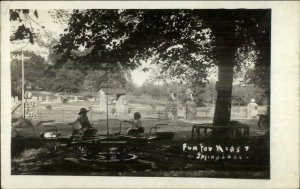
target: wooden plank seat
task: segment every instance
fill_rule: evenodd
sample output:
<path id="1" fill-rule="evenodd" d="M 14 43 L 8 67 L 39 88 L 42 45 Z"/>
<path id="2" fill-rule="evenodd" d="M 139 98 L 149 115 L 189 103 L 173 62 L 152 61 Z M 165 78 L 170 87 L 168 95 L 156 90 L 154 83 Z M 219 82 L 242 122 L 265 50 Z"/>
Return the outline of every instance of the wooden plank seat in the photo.
<path id="1" fill-rule="evenodd" d="M 249 136 L 249 127 L 248 125 L 240 124 L 225 126 L 214 126 L 211 124 L 195 124 L 192 126 L 191 139 L 192 140 L 197 140 L 210 137 L 213 132 L 217 130 L 226 129 L 230 132 L 231 136 L 231 137 L 235 138 L 239 137 L 240 138 L 248 138 Z"/>

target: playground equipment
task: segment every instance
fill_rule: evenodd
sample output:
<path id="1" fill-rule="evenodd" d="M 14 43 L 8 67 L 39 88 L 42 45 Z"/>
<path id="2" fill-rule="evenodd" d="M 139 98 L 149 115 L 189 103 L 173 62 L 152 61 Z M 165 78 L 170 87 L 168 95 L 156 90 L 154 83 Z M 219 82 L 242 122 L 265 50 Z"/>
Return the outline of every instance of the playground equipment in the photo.
<path id="1" fill-rule="evenodd" d="M 224 132 L 225 129 L 228 133 L 228 137 L 233 138 L 248 138 L 249 136 L 249 126 L 244 124 L 233 124 L 229 126 L 214 126 L 211 124 L 194 124 L 192 128 L 191 136 L 191 140 L 201 140 L 206 139 L 211 137 L 213 132 L 216 132 L 222 130 L 224 130 L 220 132 Z"/>
<path id="2" fill-rule="evenodd" d="M 120 122 L 119 132 L 114 133 L 109 135 L 105 134 L 97 134 L 97 129 L 93 127 L 89 128 L 81 135 L 76 133 L 75 125 L 72 125 L 72 134 L 64 136 L 59 132 L 57 126 L 51 125 L 47 125 L 43 126 L 48 130 L 45 132 L 41 133 L 41 136 L 44 141 L 54 144 L 55 151 L 59 146 L 64 147 L 71 147 L 74 153 L 76 154 L 84 160 L 89 161 L 104 162 L 125 161 L 133 160 L 139 157 L 131 151 L 144 151 L 146 146 L 150 145 L 156 141 L 161 140 L 171 140 L 176 132 L 159 132 L 158 129 L 163 126 L 167 126 L 169 124 L 157 124 L 152 127 L 147 134 L 143 134 L 129 135 L 125 133 L 122 133 L 122 129 L 124 121 Z"/>
<path id="3" fill-rule="evenodd" d="M 259 119 L 258 120 L 258 128 L 261 129 L 268 130 L 270 126 L 270 106 L 267 106 L 267 108 L 265 112 L 262 112 L 258 114 Z"/>
<path id="4" fill-rule="evenodd" d="M 269 119 L 269 115 L 262 114 L 258 114 L 259 117 L 258 122 L 258 128 L 261 129 L 265 129 L 265 130 L 269 129 L 269 123 L 270 125 L 269 121 L 270 117 Z"/>

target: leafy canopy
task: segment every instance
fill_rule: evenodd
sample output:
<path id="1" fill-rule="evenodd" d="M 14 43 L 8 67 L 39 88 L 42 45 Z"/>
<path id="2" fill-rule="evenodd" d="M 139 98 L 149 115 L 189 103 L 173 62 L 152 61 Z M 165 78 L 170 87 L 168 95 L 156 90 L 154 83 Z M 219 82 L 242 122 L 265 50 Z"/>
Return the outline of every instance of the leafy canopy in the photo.
<path id="1" fill-rule="evenodd" d="M 151 60 L 153 64 L 159 65 L 161 72 L 172 77 L 177 77 L 184 80 L 188 75 L 193 77 L 197 74 L 204 74 L 201 78 L 206 76 L 205 71 L 213 65 L 211 56 L 212 48 L 212 38 L 210 30 L 202 25 L 202 21 L 197 18 L 193 11 L 184 10 L 180 11 L 176 10 L 74 10 L 65 33 L 61 37 L 59 43 L 56 47 L 58 52 L 63 54 L 62 63 L 66 64 L 67 60 L 72 60 L 74 66 L 89 67 L 96 69 L 134 69 L 141 65 L 141 61 Z"/>
<path id="2" fill-rule="evenodd" d="M 218 50 L 224 48 L 231 50 L 232 48 L 237 55 L 234 64 L 238 66 L 246 59 L 250 56 L 249 53 L 255 51 L 258 55 L 256 61 L 260 61 L 266 64 L 265 59 L 260 56 L 266 54 L 269 31 L 267 19 L 263 19 L 267 12 L 266 10 L 188 10 L 184 9 L 142 10 L 91 10 L 74 10 L 69 19 L 69 23 L 56 48 L 58 53 L 63 54 L 60 64 L 72 67 L 90 68 L 106 70 L 123 69 L 134 69 L 141 65 L 141 61 L 151 61 L 151 63 L 158 65 L 162 77 L 167 76 L 184 80 L 196 79 L 196 82 L 202 82 L 207 76 L 207 71 L 212 67 L 221 63 L 218 58 Z"/>
<path id="3" fill-rule="evenodd" d="M 68 20 L 68 26 L 55 47 L 56 51 L 62 55 L 61 59 L 56 64 L 71 68 L 111 70 L 122 69 L 134 69 L 141 65 L 141 61 L 151 61 L 159 66 L 162 78 L 166 76 L 183 80 L 196 79 L 196 83 L 206 78 L 207 72 L 212 66 L 220 64 L 219 49 L 224 48 L 236 52 L 236 59 L 234 63 L 238 72 L 245 59 L 252 58 L 256 64 L 255 70 L 257 81 L 265 85 L 264 81 L 268 81 L 270 64 L 270 10 L 192 10 L 180 9 L 174 10 L 170 9 L 166 10 L 97 10 L 74 10 Z M 21 22 L 11 37 L 11 41 L 28 38 L 33 43 L 34 34 L 29 25 L 24 24 L 24 20 L 33 21 L 30 15 L 30 11 L 38 18 L 37 10 L 19 9 L 10 10 L 10 21 Z"/>
<path id="4" fill-rule="evenodd" d="M 17 22 L 21 23 L 17 26 L 10 39 L 11 41 L 29 39 L 30 44 L 34 44 L 34 37 L 37 35 L 33 32 L 32 23 L 33 22 L 35 22 L 32 18 L 30 14 L 30 10 L 28 9 L 12 9 L 9 11 L 10 17 L 10 21 L 13 22 Z M 38 14 L 37 10 L 34 10 L 33 13 L 34 17 L 38 18 Z"/>

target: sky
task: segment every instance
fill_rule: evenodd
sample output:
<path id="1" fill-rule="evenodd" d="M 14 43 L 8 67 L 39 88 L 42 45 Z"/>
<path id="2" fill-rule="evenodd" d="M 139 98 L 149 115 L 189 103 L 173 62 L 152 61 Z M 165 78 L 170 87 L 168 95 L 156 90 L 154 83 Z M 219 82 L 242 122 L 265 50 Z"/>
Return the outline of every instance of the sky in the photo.
<path id="1" fill-rule="evenodd" d="M 150 77 L 150 72 L 145 72 L 141 70 L 143 68 L 139 68 L 131 72 L 132 79 L 135 84 L 139 86 L 140 86 L 148 79 L 149 81 Z"/>

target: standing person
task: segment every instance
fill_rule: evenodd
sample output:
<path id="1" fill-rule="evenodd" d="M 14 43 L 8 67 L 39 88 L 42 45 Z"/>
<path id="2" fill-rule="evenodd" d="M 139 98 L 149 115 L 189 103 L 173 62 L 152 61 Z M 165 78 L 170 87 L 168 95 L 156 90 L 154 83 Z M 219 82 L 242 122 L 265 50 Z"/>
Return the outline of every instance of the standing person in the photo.
<path id="1" fill-rule="evenodd" d="M 73 122 L 72 122 L 68 124 L 73 125 L 78 123 L 80 124 L 80 128 L 78 129 L 74 129 L 73 134 L 78 134 L 83 135 L 88 129 L 92 128 L 92 124 L 90 122 L 88 118 L 87 113 L 88 111 L 90 111 L 85 108 L 81 108 L 79 113 L 78 113 L 79 115 L 77 119 Z"/>
<path id="2" fill-rule="evenodd" d="M 134 115 L 134 120 L 132 121 L 123 121 L 126 122 L 130 123 L 133 125 L 127 130 L 127 134 L 129 135 L 133 135 L 140 134 L 144 132 L 144 128 L 142 126 L 142 122 L 140 118 L 141 118 L 141 114 L 139 112 L 135 112 Z"/>

